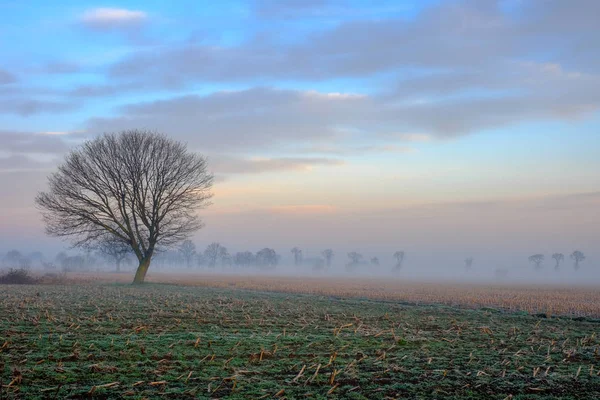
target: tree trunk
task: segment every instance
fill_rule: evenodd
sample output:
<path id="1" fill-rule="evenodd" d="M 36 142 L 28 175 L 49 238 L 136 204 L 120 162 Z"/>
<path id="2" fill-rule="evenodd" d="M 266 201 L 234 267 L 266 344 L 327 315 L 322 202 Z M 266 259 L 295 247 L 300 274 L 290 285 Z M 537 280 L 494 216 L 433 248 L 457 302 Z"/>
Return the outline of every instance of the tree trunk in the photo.
<path id="1" fill-rule="evenodd" d="M 150 264 L 151 258 L 149 255 L 141 260 L 137 269 L 136 272 L 134 279 L 133 284 L 140 284 L 144 283 L 144 280 Z"/>

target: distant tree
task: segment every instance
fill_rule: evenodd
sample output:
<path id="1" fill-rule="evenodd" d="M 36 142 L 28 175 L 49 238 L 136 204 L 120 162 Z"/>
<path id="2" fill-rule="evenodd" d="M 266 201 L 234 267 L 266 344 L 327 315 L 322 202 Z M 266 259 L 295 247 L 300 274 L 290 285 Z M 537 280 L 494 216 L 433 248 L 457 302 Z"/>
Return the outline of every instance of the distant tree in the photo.
<path id="1" fill-rule="evenodd" d="M 92 249 L 93 248 L 89 248 L 85 250 L 84 257 L 84 267 L 86 270 L 90 270 L 94 268 L 94 267 L 98 268 L 98 261 L 96 257 L 94 257 Z"/>
<path id="2" fill-rule="evenodd" d="M 403 267 L 402 266 L 405 256 L 405 252 L 403 251 L 396 251 L 393 256 L 396 260 L 396 264 L 395 265 L 394 270 L 399 270 Z"/>
<path id="3" fill-rule="evenodd" d="M 122 262 L 126 260 L 127 257 L 133 253 L 131 246 L 123 241 L 116 237 L 111 235 L 110 236 L 106 235 L 103 241 L 98 243 L 97 246 L 99 252 L 103 256 L 110 259 L 115 262 L 116 270 L 117 274 L 121 272 L 121 266 Z"/>
<path id="4" fill-rule="evenodd" d="M 49 262 L 43 261 L 42 264 L 42 268 L 45 270 L 53 271 L 56 270 L 56 266 L 53 262 Z"/>
<path id="5" fill-rule="evenodd" d="M 586 258 L 583 252 L 576 250 L 570 256 L 570 257 L 574 262 L 574 269 L 577 270 L 578 270 L 580 266 L 580 262 L 584 261 Z"/>
<path id="6" fill-rule="evenodd" d="M 86 257 L 80 254 L 72 256 L 68 256 L 62 260 L 62 268 L 64 272 L 71 271 L 81 271 L 86 270 Z"/>
<path id="7" fill-rule="evenodd" d="M 564 259 L 564 255 L 561 253 L 554 253 L 552 256 L 552 257 L 555 261 L 555 268 L 553 268 L 557 271 L 559 270 L 560 264 Z"/>
<path id="8" fill-rule="evenodd" d="M 351 252 L 347 254 L 352 264 L 358 264 L 362 261 L 363 257 L 362 254 L 355 252 Z"/>
<path id="9" fill-rule="evenodd" d="M 307 263 L 311 265 L 312 265 L 312 270 L 316 272 L 319 272 L 324 270 L 325 269 L 326 261 L 322 258 L 318 257 L 314 257 L 306 260 L 304 261 Z"/>
<path id="10" fill-rule="evenodd" d="M 8 263 L 16 262 L 16 261 L 20 260 L 23 256 L 21 252 L 17 250 L 13 249 L 13 250 L 8 251 L 4 257 L 4 261 Z"/>
<path id="11" fill-rule="evenodd" d="M 295 247 L 291 249 L 291 251 L 294 257 L 294 265 L 297 266 L 301 264 L 302 262 L 302 250 L 297 247 Z"/>
<path id="12" fill-rule="evenodd" d="M 33 251 L 33 252 L 29 254 L 28 258 L 30 259 L 32 263 L 42 264 L 44 260 L 44 256 L 42 252 L 38 251 Z"/>
<path id="13" fill-rule="evenodd" d="M 370 260 L 370 262 L 372 265 L 379 266 L 380 264 L 378 257 L 372 257 Z"/>
<path id="14" fill-rule="evenodd" d="M 181 254 L 178 250 L 168 249 L 164 249 L 155 255 L 154 259 L 157 267 L 163 268 L 166 267 L 171 268 L 175 267 L 180 267 L 184 264 L 184 260 Z"/>
<path id="15" fill-rule="evenodd" d="M 27 257 L 17 250 L 10 250 L 5 256 L 3 261 L 5 265 L 14 268 L 29 268 L 31 265 L 31 260 Z"/>
<path id="16" fill-rule="evenodd" d="M 179 247 L 179 251 L 184 260 L 187 267 L 187 268 L 191 268 L 192 267 L 192 263 L 194 259 L 196 256 L 196 247 L 194 243 L 190 240 L 185 240 Z"/>
<path id="17" fill-rule="evenodd" d="M 223 262 L 226 258 L 228 256 L 228 252 L 226 248 L 219 243 L 214 242 L 208 245 L 204 253 L 204 257 L 205 257 L 209 267 L 215 267 L 219 261 Z"/>
<path id="18" fill-rule="evenodd" d="M 325 260 L 326 265 L 328 268 L 331 267 L 332 260 L 334 256 L 334 253 L 332 249 L 327 249 L 323 251 L 322 250 L 322 255 Z"/>
<path id="19" fill-rule="evenodd" d="M 279 258 L 277 254 L 274 249 L 268 248 L 264 248 L 256 253 L 256 264 L 264 268 L 274 268 L 278 264 Z"/>
<path id="20" fill-rule="evenodd" d="M 196 253 L 196 262 L 197 266 L 201 267 L 205 265 L 206 265 L 206 258 L 202 252 L 198 253 Z"/>
<path id="21" fill-rule="evenodd" d="M 213 176 L 207 170 L 207 160 L 200 155 L 189 151 L 184 144 L 158 133 L 131 130 L 115 134 L 106 134 L 85 142 L 67 155 L 63 164 L 48 178 L 49 190 L 36 196 L 36 204 L 42 211 L 47 233 L 56 237 L 71 238 L 74 246 L 94 246 L 106 235 L 114 235 L 130 245 L 139 262 L 133 283 L 143 283 L 156 249 L 175 246 L 203 226 L 196 211 L 210 204 Z"/>
<path id="22" fill-rule="evenodd" d="M 62 251 L 56 255 L 55 260 L 56 264 L 60 265 L 61 266 L 63 265 L 66 258 L 68 258 L 68 256 L 66 252 Z"/>
<path id="23" fill-rule="evenodd" d="M 357 252 L 351 252 L 347 254 L 347 255 L 350 260 L 350 261 L 346 266 L 347 269 L 350 270 L 354 269 L 361 263 L 363 259 L 363 255 Z"/>
<path id="24" fill-rule="evenodd" d="M 242 252 L 238 252 L 234 255 L 233 260 L 234 264 L 238 266 L 247 267 L 252 265 L 255 264 L 256 260 L 255 256 L 252 252 L 248 251 L 244 251 Z"/>
<path id="25" fill-rule="evenodd" d="M 535 267 L 536 270 L 538 270 L 542 268 L 542 264 L 545 258 L 543 254 L 537 254 L 533 255 L 528 258 L 529 262 L 533 263 Z"/>
<path id="26" fill-rule="evenodd" d="M 473 257 L 469 257 L 465 259 L 465 268 L 468 272 L 469 271 L 473 268 L 472 267 L 474 261 Z"/>
<path id="27" fill-rule="evenodd" d="M 219 257 L 222 266 L 230 266 L 233 264 L 233 260 L 231 255 L 229 253 L 226 248 L 223 247 L 221 250 Z"/>

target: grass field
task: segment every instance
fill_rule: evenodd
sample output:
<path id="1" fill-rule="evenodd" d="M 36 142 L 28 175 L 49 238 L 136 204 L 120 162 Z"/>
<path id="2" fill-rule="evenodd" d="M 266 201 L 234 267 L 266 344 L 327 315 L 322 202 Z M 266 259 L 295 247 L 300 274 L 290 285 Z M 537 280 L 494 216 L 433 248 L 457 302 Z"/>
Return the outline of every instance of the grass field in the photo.
<path id="1" fill-rule="evenodd" d="M 0 286 L 0 373 L 2 388 L 0 398 L 252 398 L 339 398 L 362 399 L 407 398 L 490 398 L 494 399 L 581 398 L 600 398 L 599 323 L 584 319 L 541 318 L 521 313 L 508 313 L 490 309 L 464 309 L 313 295 L 271 293 L 233 289 L 150 284 L 140 287 L 118 284 L 84 284 L 65 286 Z"/>
<path id="2" fill-rule="evenodd" d="M 578 285 L 562 286 L 525 283 L 497 282 L 493 283 L 460 283 L 456 282 L 438 283 L 415 281 L 409 281 L 395 277 L 386 278 L 314 276 L 306 277 L 231 274 L 213 274 L 196 272 L 187 274 L 165 273 L 151 273 L 148 277 L 148 281 L 218 288 L 231 288 L 262 291 L 309 294 L 325 296 L 362 298 L 374 300 L 397 301 L 419 304 L 440 304 L 470 308 L 497 308 L 507 311 L 522 311 L 532 314 L 544 314 L 548 316 L 563 316 L 600 318 L 600 290 L 597 285 Z M 98 274 L 80 273 L 70 275 L 76 281 L 92 281 L 110 283 L 129 283 L 132 275 L 103 273 Z"/>

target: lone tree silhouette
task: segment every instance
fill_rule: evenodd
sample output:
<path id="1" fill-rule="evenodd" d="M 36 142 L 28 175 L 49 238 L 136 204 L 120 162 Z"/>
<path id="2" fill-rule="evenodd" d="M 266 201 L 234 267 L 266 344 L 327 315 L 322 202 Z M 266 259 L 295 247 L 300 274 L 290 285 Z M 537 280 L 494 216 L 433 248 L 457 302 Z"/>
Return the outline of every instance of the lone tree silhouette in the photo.
<path id="1" fill-rule="evenodd" d="M 207 170 L 207 160 L 201 155 L 188 151 L 184 144 L 157 133 L 132 130 L 114 134 L 106 134 L 86 142 L 69 153 L 61 166 L 48 177 L 49 191 L 39 193 L 35 200 L 42 213 L 48 234 L 59 237 L 71 238 L 74 246 L 95 247 L 109 235 L 129 246 L 139 261 L 133 283 L 143 283 L 153 256 L 158 248 L 169 248 L 188 238 L 190 234 L 204 226 L 196 212 L 210 203 L 213 176 Z"/>
<path id="2" fill-rule="evenodd" d="M 302 262 L 302 250 L 297 247 L 295 247 L 291 249 L 291 253 L 293 253 L 294 259 L 294 265 L 297 266 Z"/>
<path id="3" fill-rule="evenodd" d="M 400 270 L 402 267 L 403 262 L 405 257 L 405 255 L 404 251 L 396 251 L 393 256 L 396 260 L 396 265 L 394 266 L 394 270 Z"/>
<path id="4" fill-rule="evenodd" d="M 578 270 L 580 266 L 580 262 L 584 261 L 586 258 L 583 252 L 576 250 L 570 256 L 573 261 L 574 259 L 574 269 L 577 270 Z"/>
<path id="5" fill-rule="evenodd" d="M 329 268 L 331 265 L 334 254 L 334 253 L 332 249 L 327 249 L 323 251 L 322 252 L 322 256 L 324 257 L 326 264 L 327 267 Z"/>
<path id="6" fill-rule="evenodd" d="M 528 258 L 529 262 L 533 263 L 535 265 L 535 269 L 538 270 L 542 268 L 542 263 L 544 260 L 544 255 L 540 254 L 536 254 L 534 255 L 533 255 Z"/>
<path id="7" fill-rule="evenodd" d="M 469 271 L 472 269 L 472 265 L 474 261 L 473 257 L 469 257 L 465 259 L 465 268 L 468 272 Z"/>
<path id="8" fill-rule="evenodd" d="M 558 271 L 560 267 L 560 264 L 563 260 L 564 262 L 564 254 L 560 253 L 554 253 L 552 256 L 552 257 L 555 261 L 555 271 Z"/>

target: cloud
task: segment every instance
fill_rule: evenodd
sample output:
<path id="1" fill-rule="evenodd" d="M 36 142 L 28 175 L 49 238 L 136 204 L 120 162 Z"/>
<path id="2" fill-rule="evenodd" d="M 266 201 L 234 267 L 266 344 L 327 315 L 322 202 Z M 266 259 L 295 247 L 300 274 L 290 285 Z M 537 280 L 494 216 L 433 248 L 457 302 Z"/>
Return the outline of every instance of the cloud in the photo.
<path id="1" fill-rule="evenodd" d="M 15 75 L 7 71 L 0 68 L 0 85 L 13 83 L 17 81 L 17 79 Z"/>
<path id="2" fill-rule="evenodd" d="M 311 147 L 335 149 L 335 154 L 365 151 L 409 150 L 404 147 L 393 147 L 402 142 L 425 142 L 437 138 L 451 138 L 534 120 L 566 120 L 584 117 L 600 109 L 600 76 L 570 71 L 555 63 L 511 62 L 497 65 L 487 72 L 488 82 L 477 75 L 464 74 L 461 86 L 455 88 L 452 73 L 429 76 L 442 87 L 447 83 L 446 96 L 434 96 L 429 93 L 433 86 L 424 77 L 404 86 L 400 85 L 385 93 L 366 95 L 358 93 L 345 93 L 274 89 L 261 87 L 243 90 L 219 92 L 203 96 L 192 95 L 123 106 L 116 117 L 90 120 L 89 127 L 92 131 L 111 131 L 125 128 L 150 127 L 179 135 L 192 143 L 214 149 L 265 149 L 296 145 L 312 141 Z M 353 141 L 367 141 L 374 144 L 384 139 L 388 142 L 360 148 Z M 503 87 L 502 91 L 490 91 L 494 86 Z"/>
<path id="3" fill-rule="evenodd" d="M 432 139 L 431 135 L 420 133 L 392 133 L 390 136 L 398 139 L 404 142 L 411 142 L 415 143 L 430 142 Z"/>
<path id="4" fill-rule="evenodd" d="M 449 4 L 427 9 L 413 21 L 400 18 L 349 20 L 336 25 L 333 29 L 320 30 L 304 36 L 302 40 L 283 47 L 279 42 L 280 32 L 265 33 L 236 46 L 222 46 L 189 44 L 139 52 L 114 65 L 111 70 L 111 77 L 135 77 L 145 76 L 147 81 L 168 81 L 175 78 L 184 81 L 233 81 L 252 78 L 318 80 L 345 77 L 364 77 L 385 71 L 400 72 L 404 69 L 417 67 L 432 68 L 448 68 L 477 66 L 510 55 L 515 40 L 510 22 L 495 10 L 489 10 L 475 2 L 464 4 L 454 2 Z M 276 2 L 278 8 L 290 9 L 288 2 Z"/>
<path id="5" fill-rule="evenodd" d="M 329 214 L 337 212 L 337 208 L 333 206 L 329 205 L 320 205 L 286 205 L 271 207 L 268 211 L 279 214 L 301 214 L 303 215 L 308 214 L 312 215 L 317 214 Z"/>
<path id="6" fill-rule="evenodd" d="M 48 63 L 42 67 L 42 72 L 50 74 L 70 74 L 79 72 L 83 69 L 78 63 L 62 61 L 56 61 Z"/>
<path id="7" fill-rule="evenodd" d="M 274 0 L 254 0 L 254 12 L 259 16 L 273 18 L 285 18 L 309 14 L 317 13 L 326 7 L 331 5 L 331 0 L 288 0 L 284 1 Z"/>
<path id="8" fill-rule="evenodd" d="M 55 163 L 48 161 L 40 161 L 31 157 L 23 155 L 11 155 L 7 157 L 0 157 L 0 173 L 10 173 L 28 171 L 47 171 L 55 165 Z"/>
<path id="9" fill-rule="evenodd" d="M 412 4 L 409 2 L 400 2 L 396 0 L 379 0 L 376 2 L 369 2 L 365 3 L 366 7 L 357 6 L 356 2 L 345 0 L 254 0 L 250 2 L 253 6 L 251 10 L 258 18 L 269 19 L 271 22 L 280 20 L 284 20 L 319 19 L 327 21 L 338 21 L 343 18 L 381 18 L 382 15 L 388 16 L 393 15 L 409 10 L 418 9 L 420 4 Z"/>
<path id="10" fill-rule="evenodd" d="M 396 17 L 373 19 L 349 19 L 329 28 L 317 30 L 287 44 L 281 44 L 279 32 L 267 32 L 239 44 L 227 46 L 204 43 L 183 43 L 136 52 L 111 66 L 107 74 L 111 80 L 127 87 L 181 88 L 201 83 L 241 83 L 284 80 L 315 82 L 344 78 L 367 82 L 385 73 L 389 84 L 369 94 L 302 92 L 303 97 L 348 100 L 346 112 L 354 115 L 335 113 L 328 118 L 317 116 L 315 109 L 306 114 L 324 123 L 314 123 L 311 128 L 330 137 L 332 127 L 350 125 L 351 129 L 363 130 L 369 125 L 378 133 L 419 131 L 419 136 L 406 136 L 404 140 L 420 141 L 438 137 L 453 137 L 540 119 L 567 119 L 583 117 L 600 109 L 600 67 L 600 57 L 593 51 L 576 53 L 574 49 L 591 49 L 596 45 L 592 35 L 598 31 L 589 16 L 592 9 L 600 11 L 600 2 L 586 0 L 581 7 L 565 7 L 564 2 L 550 1 L 541 5 L 517 4 L 517 11 L 507 12 L 494 1 L 454 1 L 427 7 L 412 19 Z M 275 125 L 256 128 L 273 132 L 270 136 L 286 137 L 292 124 L 278 125 L 280 105 L 271 104 L 260 113 L 275 118 Z M 258 9 L 288 11 L 320 8 L 315 5 L 283 2 L 258 2 Z M 246 93 L 260 103 L 264 92 L 251 90 Z M 240 118 L 239 123 L 251 129 L 255 122 Z M 568 18 L 561 20 L 558 16 L 562 11 Z M 193 102 L 189 98 L 180 105 Z"/>
<path id="11" fill-rule="evenodd" d="M 25 117 L 37 114 L 50 113 L 56 113 L 63 112 L 74 109 L 76 105 L 72 103 L 61 101 L 42 100 L 32 99 L 17 98 L 15 99 L 0 99 L 0 114 L 4 113 L 7 114 L 17 114 Z"/>
<path id="12" fill-rule="evenodd" d="M 134 128 L 149 128 L 170 134 L 186 141 L 196 149 L 218 150 L 224 152 L 253 149 L 264 150 L 283 147 L 292 144 L 299 144 L 311 140 L 316 142 L 337 137 L 340 133 L 339 126 L 346 122 L 356 120 L 356 113 L 369 103 L 370 99 L 359 96 L 323 96 L 307 95 L 304 91 L 263 88 L 259 87 L 245 90 L 218 92 L 203 96 L 192 95 L 175 97 L 171 99 L 126 105 L 118 109 L 119 115 L 112 118 L 94 118 L 89 120 L 87 126 L 88 130 L 96 133 Z"/>
<path id="13" fill-rule="evenodd" d="M 176 41 L 135 51 L 108 67 L 103 80 L 81 81 L 61 93 L 49 93 L 0 84 L 0 112 L 25 116 L 68 111 L 93 98 L 104 98 L 124 104 L 124 93 L 169 93 L 162 100 L 125 104 L 109 114 L 100 114 L 88 120 L 84 126 L 94 133 L 132 128 L 151 128 L 174 135 L 200 149 L 225 153 L 230 151 L 280 149 L 296 154 L 304 148 L 323 154 L 357 154 L 369 152 L 413 151 L 402 142 L 417 143 L 472 134 L 485 130 L 538 120 L 582 118 L 600 110 L 600 68 L 598 52 L 578 50 L 594 48 L 597 29 L 591 14 L 600 7 L 597 1 L 582 1 L 582 7 L 566 7 L 562 1 L 519 3 L 508 13 L 494 1 L 454 1 L 431 5 L 409 19 L 397 15 L 340 19 L 338 23 L 295 31 L 268 30 L 232 45 L 204 42 Z M 145 12 L 125 9 L 97 8 L 84 13 L 80 20 L 106 27 L 138 25 L 149 18 Z M 256 1 L 253 10 L 277 19 L 292 13 L 306 14 L 341 3 L 316 0 L 312 2 Z M 335 82 L 343 77 L 349 88 L 360 87 L 366 92 L 277 89 L 278 82 L 298 82 L 298 88 L 322 87 L 321 82 Z M 180 95 L 193 92 L 205 83 L 246 88 L 203 95 Z M 47 65 L 48 71 L 59 73 L 71 71 L 74 65 L 57 63 Z M 292 31 L 295 40 L 281 40 Z"/>
<path id="14" fill-rule="evenodd" d="M 126 28 L 134 26 L 138 26 L 147 20 L 148 15 L 145 12 L 137 10 L 131 10 L 120 8 L 95 8 L 85 11 L 80 17 L 80 21 L 88 27 L 96 29 L 113 29 Z"/>
<path id="15" fill-rule="evenodd" d="M 322 158 L 294 158 L 290 157 L 270 158 L 241 158 L 219 155 L 220 156 L 209 157 L 209 163 L 213 171 L 218 174 L 250 174 L 274 172 L 289 171 L 308 171 L 317 166 L 335 166 L 342 165 L 343 161 L 338 159 Z"/>
<path id="16" fill-rule="evenodd" d="M 90 84 L 80 85 L 68 91 L 68 95 L 83 98 L 106 97 L 111 97 L 137 91 L 147 90 L 148 86 L 135 83 L 131 83 L 113 84 L 110 83 L 106 84 Z"/>
<path id="17" fill-rule="evenodd" d="M 0 131 L 0 151 L 6 152 L 12 154 L 24 155 L 25 154 L 51 154 L 56 155 L 65 153 L 69 147 L 61 135 L 42 133 Z"/>
<path id="18" fill-rule="evenodd" d="M 352 156 L 353 155 L 361 155 L 373 153 L 390 153 L 403 154 L 416 152 L 415 148 L 408 146 L 401 146 L 392 144 L 382 145 L 368 145 L 360 146 L 344 145 L 342 142 L 335 145 L 331 144 L 327 145 L 313 146 L 298 149 L 298 153 L 306 153 L 327 154 Z"/>

